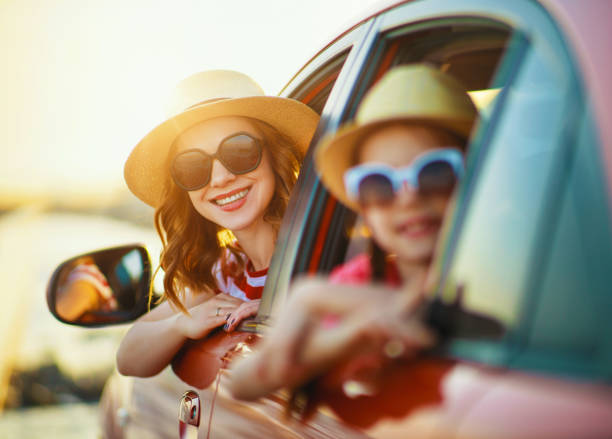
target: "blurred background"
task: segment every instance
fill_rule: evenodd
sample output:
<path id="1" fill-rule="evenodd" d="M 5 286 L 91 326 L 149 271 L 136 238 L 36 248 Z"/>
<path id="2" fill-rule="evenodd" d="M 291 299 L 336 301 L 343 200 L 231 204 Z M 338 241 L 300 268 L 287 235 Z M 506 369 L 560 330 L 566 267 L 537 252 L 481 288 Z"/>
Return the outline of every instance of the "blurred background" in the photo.
<path id="1" fill-rule="evenodd" d="M 135 242 L 146 244 L 156 265 L 160 248 L 152 223 L 153 211 L 129 193 L 122 179 L 123 164 L 132 147 L 154 126 L 165 119 L 165 102 L 175 83 L 196 71 L 218 68 L 235 69 L 249 74 L 270 94 L 276 94 L 309 58 L 377 1 L 373 0 L 271 0 L 181 1 L 107 0 L 3 0 L 0 4 L 0 56 L 4 64 L 0 72 L 0 291 L 0 438 L 100 437 L 97 403 L 103 387 L 114 368 L 115 351 L 126 326 L 100 329 L 84 329 L 59 323 L 46 311 L 45 286 L 55 267 L 64 259 L 96 249 Z"/>

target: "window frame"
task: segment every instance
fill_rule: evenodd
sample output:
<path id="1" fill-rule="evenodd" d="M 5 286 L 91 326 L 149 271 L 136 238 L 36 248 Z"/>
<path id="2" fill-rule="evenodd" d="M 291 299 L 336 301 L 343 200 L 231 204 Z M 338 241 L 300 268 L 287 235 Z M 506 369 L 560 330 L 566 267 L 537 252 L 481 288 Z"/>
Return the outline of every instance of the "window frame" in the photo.
<path id="1" fill-rule="evenodd" d="M 526 347 L 536 311 L 539 295 L 538 289 L 545 271 L 532 262 L 531 267 L 525 277 L 525 287 L 519 300 L 519 317 L 512 333 L 500 340 L 453 339 L 440 351 L 450 356 L 482 362 L 499 366 L 520 367 L 529 366 L 526 362 L 520 360 L 520 354 Z M 575 131 L 570 128 L 580 120 L 579 116 L 584 104 L 583 94 L 577 77 L 575 65 L 569 53 L 564 39 L 559 30 L 546 12 L 538 7 L 524 13 L 514 24 L 514 29 L 525 36 L 529 49 L 544 45 L 557 49 L 553 52 L 564 59 L 564 65 L 568 66 L 568 75 L 571 79 L 567 87 L 567 96 L 562 118 L 567 122 L 563 128 L 568 134 L 561 142 L 557 158 L 567 156 L 575 138 Z M 475 140 L 468 159 L 471 163 L 471 172 L 459 196 L 458 206 L 452 219 L 453 229 L 445 252 L 446 256 L 441 271 L 443 277 L 436 293 L 438 298 L 446 288 L 446 279 L 455 256 L 464 221 L 472 201 L 473 192 L 480 179 L 480 174 L 489 151 L 490 139 L 495 131 L 499 118 L 509 110 L 501 95 L 486 130 Z M 532 243 L 529 260 L 545 265 L 550 251 L 557 221 L 557 213 L 560 208 L 560 197 L 565 189 L 565 183 L 562 177 L 566 169 L 562 166 L 557 166 L 546 182 L 540 210 L 536 224 L 536 242 Z M 516 76 L 523 66 L 523 58 L 514 67 Z M 571 102 L 578 103 L 574 108 L 567 104 Z M 511 5 L 517 7 L 524 6 L 517 2 Z M 562 188 L 554 182 L 563 181 Z"/>
<path id="2" fill-rule="evenodd" d="M 385 11 L 352 30 L 350 34 L 361 32 L 357 38 L 321 116 L 321 121 L 313 138 L 283 222 L 270 268 L 261 306 L 256 321 L 262 323 L 267 321 L 284 300 L 284 296 L 292 279 L 297 275 L 307 271 L 311 264 L 309 251 L 304 251 L 303 247 L 318 236 L 329 237 L 328 229 L 324 228 L 325 233 L 321 234 L 319 228 L 319 219 L 328 215 L 328 225 L 334 221 L 329 212 L 335 210 L 335 202 L 322 185 L 313 169 L 312 156 L 313 148 L 323 136 L 336 132 L 341 123 L 353 117 L 358 103 L 366 92 L 381 57 L 385 35 L 398 28 L 421 29 L 423 25 L 437 26 L 441 20 L 466 19 L 484 20 L 508 25 L 512 20 L 499 20 L 496 8 L 481 0 L 473 0 L 456 4 L 451 0 L 427 1 L 406 3 Z M 281 93 L 290 98 L 296 88 L 292 83 L 306 77 L 311 69 L 304 67 Z M 340 44 L 348 35 L 335 43 Z M 331 59 L 331 55 L 325 54 L 327 60 Z"/>
<path id="3" fill-rule="evenodd" d="M 333 213 L 335 206 L 329 206 L 327 191 L 321 186 L 312 166 L 312 148 L 322 136 L 335 132 L 341 123 L 351 118 L 368 85 L 382 55 L 380 41 L 399 28 L 414 28 L 443 20 L 468 19 L 481 19 L 506 25 L 516 33 L 523 35 L 528 44 L 553 46 L 560 45 L 575 77 L 577 102 L 582 102 L 582 91 L 575 66 L 562 33 L 546 10 L 537 4 L 526 0 L 510 2 L 494 2 L 487 0 L 468 0 L 461 2 L 450 0 L 405 3 L 384 12 L 359 26 L 360 38 L 356 40 L 322 114 L 322 119 L 315 135 L 280 234 L 264 295 L 269 301 L 260 321 L 265 321 L 284 301 L 284 294 L 292 277 L 307 270 L 310 263 L 310 251 L 300 252 L 308 242 L 321 235 L 326 239 L 335 232 Z M 483 161 L 486 157 L 490 136 L 495 129 L 500 112 L 505 109 L 502 95 L 485 129 L 479 131 L 471 146 L 468 158 L 469 175 L 460 191 L 446 242 L 445 257 L 440 261 L 442 277 L 439 286 L 443 286 L 457 246 L 467 209 L 470 205 L 474 185 L 478 181 Z M 520 308 L 524 309 L 514 339 L 501 342 L 464 341 L 454 340 L 438 348 L 437 352 L 441 355 L 500 365 L 509 365 L 522 345 L 526 343 L 537 298 L 536 294 L 526 297 Z M 551 231 L 544 230 L 541 225 L 550 222 L 559 206 L 549 180 L 546 190 L 547 209 L 540 215 L 539 240 L 533 251 L 545 258 L 550 246 Z M 538 270 L 530 270 L 529 290 L 533 291 L 539 282 Z M 327 229 L 320 230 L 319 221 L 332 210 Z M 304 68 L 293 80 L 298 82 L 307 74 Z M 502 351 L 504 355 L 491 355 L 491 346 Z M 517 71 L 523 63 L 519 58 L 514 66 Z M 268 290 L 283 291 L 277 295 Z M 283 90 L 288 94 L 291 87 Z M 567 120 L 567 107 L 564 111 Z"/>
<path id="4" fill-rule="evenodd" d="M 321 114 L 321 118 L 307 152 L 278 234 L 276 246 L 270 265 L 258 313 L 254 320 L 241 325 L 240 330 L 252 332 L 263 332 L 268 325 L 270 316 L 274 313 L 276 307 L 283 303 L 292 277 L 293 267 L 302 243 L 305 227 L 304 218 L 307 212 L 317 212 L 317 194 L 323 190 L 320 184 L 312 163 L 313 146 L 317 144 L 323 134 L 330 130 L 336 130 L 340 124 L 339 111 L 346 99 L 345 95 L 352 90 L 345 88 L 354 82 L 351 73 L 353 64 L 363 63 L 363 48 L 367 43 L 374 20 L 370 19 L 354 27 L 318 53 L 298 72 L 280 92 L 280 97 L 301 98 L 317 87 L 316 80 L 320 71 L 344 53 L 348 53 L 337 77 Z"/>

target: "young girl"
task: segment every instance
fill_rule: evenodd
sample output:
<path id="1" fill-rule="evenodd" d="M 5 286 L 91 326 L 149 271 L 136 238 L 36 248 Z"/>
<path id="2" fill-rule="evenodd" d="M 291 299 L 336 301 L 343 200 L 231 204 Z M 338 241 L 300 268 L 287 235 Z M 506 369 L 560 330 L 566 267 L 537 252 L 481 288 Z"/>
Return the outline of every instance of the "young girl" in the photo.
<path id="1" fill-rule="evenodd" d="M 260 87 L 246 75 L 231 71 L 207 71 L 192 76 L 181 82 L 175 92 L 174 103 L 181 111 L 151 131 L 132 151 L 125 165 L 125 179 L 131 191 L 142 200 L 155 208 L 155 223 L 163 245 L 160 264 L 165 273 L 164 284 L 166 301 L 137 321 L 123 339 L 117 354 L 118 371 L 124 375 L 152 376 L 164 368 L 187 339 L 199 339 L 217 327 L 225 325 L 227 330 L 233 329 L 240 320 L 256 313 L 275 242 L 277 231 L 298 173 L 300 163 L 318 121 L 318 116 L 309 107 L 291 99 L 264 96 Z M 223 239 L 230 231 L 233 239 Z"/>
<path id="2" fill-rule="evenodd" d="M 315 159 L 322 181 L 339 200 L 360 213 L 371 233 L 377 250 L 371 255 L 361 255 L 334 270 L 328 281 L 310 280 L 300 282 L 293 288 L 291 299 L 271 334 L 267 335 L 258 351 L 233 367 L 233 392 L 238 397 L 248 399 L 255 398 L 282 386 L 296 387 L 347 358 L 383 351 L 386 357 L 409 355 L 434 342 L 432 335 L 412 313 L 420 301 L 444 215 L 456 182 L 463 173 L 463 152 L 476 115 L 476 109 L 462 86 L 451 77 L 428 65 L 410 65 L 396 68 L 387 73 L 368 93 L 358 109 L 355 122 L 345 126 L 330 138 L 324 139 L 317 149 Z M 374 279 L 381 282 L 375 287 L 358 285 L 371 283 Z"/>

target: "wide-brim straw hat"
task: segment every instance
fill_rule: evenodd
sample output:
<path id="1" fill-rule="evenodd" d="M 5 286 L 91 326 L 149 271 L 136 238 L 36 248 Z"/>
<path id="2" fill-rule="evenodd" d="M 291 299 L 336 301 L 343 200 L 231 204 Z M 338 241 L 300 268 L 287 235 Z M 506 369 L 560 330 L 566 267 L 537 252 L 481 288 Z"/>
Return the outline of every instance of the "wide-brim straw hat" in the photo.
<path id="1" fill-rule="evenodd" d="M 265 96 L 260 86 L 252 79 L 246 75 L 235 71 L 225 70 L 214 70 L 197 73 L 185 79 L 178 84 L 171 99 L 172 116 L 149 132 L 135 147 L 130 154 L 124 166 L 124 178 L 130 190 L 140 199 L 153 207 L 157 207 L 161 204 L 168 171 L 166 167 L 168 151 L 179 134 L 196 124 L 206 120 L 224 116 L 241 116 L 260 120 L 270 125 L 293 141 L 300 151 L 305 153 L 316 128 L 319 118 L 318 114 L 306 105 L 296 100 L 274 96 Z"/>
<path id="2" fill-rule="evenodd" d="M 445 129 L 464 139 L 468 138 L 477 115 L 477 110 L 463 87 L 456 79 L 428 65 L 416 64 L 400 66 L 392 69 L 369 90 L 359 107 L 353 121 L 342 126 L 338 131 L 323 138 L 315 151 L 315 165 L 323 183 L 336 198 L 349 207 L 358 211 L 360 207 L 347 196 L 343 178 L 345 171 L 354 165 L 356 149 L 367 136 L 381 126 L 394 122 L 412 122 Z"/>

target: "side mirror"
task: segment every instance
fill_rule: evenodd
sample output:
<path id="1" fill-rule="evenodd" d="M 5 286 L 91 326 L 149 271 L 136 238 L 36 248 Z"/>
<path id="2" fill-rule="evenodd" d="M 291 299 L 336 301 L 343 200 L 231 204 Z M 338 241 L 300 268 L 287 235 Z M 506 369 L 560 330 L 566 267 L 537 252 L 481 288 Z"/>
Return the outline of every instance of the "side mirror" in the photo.
<path id="1" fill-rule="evenodd" d="M 64 262 L 57 267 L 50 279 L 47 290 L 47 301 L 50 312 L 60 321 L 70 324 L 90 327 L 129 322 L 146 313 L 149 308 L 149 288 L 151 280 L 151 264 L 147 250 L 142 245 L 130 245 L 111 248 L 79 255 Z M 153 297 L 151 305 L 156 301 Z"/>

